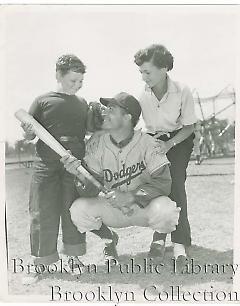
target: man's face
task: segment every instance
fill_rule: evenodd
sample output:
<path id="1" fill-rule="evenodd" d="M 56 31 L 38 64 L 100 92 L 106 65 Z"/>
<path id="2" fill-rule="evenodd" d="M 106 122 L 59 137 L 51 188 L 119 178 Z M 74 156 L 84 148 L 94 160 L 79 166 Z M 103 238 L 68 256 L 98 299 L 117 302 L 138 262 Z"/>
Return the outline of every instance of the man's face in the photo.
<path id="1" fill-rule="evenodd" d="M 127 115 L 124 110 L 120 107 L 116 105 L 111 104 L 103 110 L 103 119 L 104 119 L 103 123 L 102 128 L 108 130 L 118 130 L 125 126 L 126 122 L 126 117 Z"/>
<path id="2" fill-rule="evenodd" d="M 64 92 L 70 95 L 72 95 L 76 94 L 78 90 L 82 87 L 84 76 L 82 73 L 71 71 L 68 72 L 68 73 L 63 76 L 62 76 L 60 72 L 57 72 L 57 81 L 61 83 L 62 89 Z"/>

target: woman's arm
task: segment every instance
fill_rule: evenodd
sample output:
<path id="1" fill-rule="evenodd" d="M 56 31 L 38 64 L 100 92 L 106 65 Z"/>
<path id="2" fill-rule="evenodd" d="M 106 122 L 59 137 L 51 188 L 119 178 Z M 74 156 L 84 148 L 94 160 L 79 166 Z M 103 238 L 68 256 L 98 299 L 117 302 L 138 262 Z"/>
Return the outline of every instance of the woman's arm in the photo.
<path id="1" fill-rule="evenodd" d="M 194 124 L 190 125 L 186 125 L 182 127 L 182 129 L 172 138 L 165 142 L 169 144 L 166 144 L 172 147 L 180 143 L 189 137 L 194 131 Z"/>
<path id="2" fill-rule="evenodd" d="M 181 114 L 179 119 L 183 126 L 181 130 L 172 138 L 168 141 L 166 145 L 172 147 L 180 143 L 190 136 L 194 131 L 194 125 L 197 121 L 197 118 L 195 114 L 194 103 L 193 97 L 191 92 L 189 88 L 185 87 L 182 92 L 182 99 Z"/>
<path id="3" fill-rule="evenodd" d="M 190 125 L 187 125 L 183 126 L 181 130 L 172 138 L 167 141 L 158 140 L 158 139 L 156 140 L 159 144 L 161 148 L 161 153 L 165 154 L 172 148 L 183 141 L 191 135 L 194 131 L 194 124 Z"/>

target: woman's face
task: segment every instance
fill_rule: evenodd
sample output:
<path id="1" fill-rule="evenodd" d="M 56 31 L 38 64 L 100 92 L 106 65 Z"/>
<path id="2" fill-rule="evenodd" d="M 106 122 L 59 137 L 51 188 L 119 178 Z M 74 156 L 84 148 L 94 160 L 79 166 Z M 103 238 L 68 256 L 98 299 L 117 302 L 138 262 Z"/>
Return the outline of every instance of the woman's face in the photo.
<path id="1" fill-rule="evenodd" d="M 140 66 L 139 70 L 142 75 L 142 78 L 145 83 L 151 88 L 152 88 L 165 79 L 167 71 L 167 68 L 160 68 L 156 67 L 151 61 L 149 62 L 145 62 Z"/>
<path id="2" fill-rule="evenodd" d="M 74 95 L 82 86 L 84 76 L 82 73 L 76 72 L 70 70 L 66 73 L 68 74 L 62 75 L 58 70 L 57 75 L 57 80 L 61 85 L 63 93 L 64 92 L 70 95 Z"/>

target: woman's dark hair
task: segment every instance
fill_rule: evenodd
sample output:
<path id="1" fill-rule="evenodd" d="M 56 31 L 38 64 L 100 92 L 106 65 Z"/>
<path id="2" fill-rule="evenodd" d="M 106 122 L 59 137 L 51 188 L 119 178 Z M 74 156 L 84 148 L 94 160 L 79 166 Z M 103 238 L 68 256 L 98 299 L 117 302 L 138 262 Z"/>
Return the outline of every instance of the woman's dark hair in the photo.
<path id="1" fill-rule="evenodd" d="M 152 61 L 152 62 L 156 67 L 161 68 L 167 68 L 168 71 L 172 69 L 173 67 L 173 63 L 174 59 L 172 55 L 167 49 L 164 45 L 154 44 L 144 49 L 139 50 L 135 55 L 134 58 L 134 62 L 139 66 L 141 66 L 144 62 L 148 62 Z"/>
<path id="2" fill-rule="evenodd" d="M 80 59 L 76 56 L 72 54 L 68 54 L 64 55 L 61 55 L 63 56 L 59 57 L 56 63 L 56 71 L 60 71 L 63 77 L 66 74 L 70 71 L 72 71 L 84 74 L 86 71 L 86 67 Z"/>

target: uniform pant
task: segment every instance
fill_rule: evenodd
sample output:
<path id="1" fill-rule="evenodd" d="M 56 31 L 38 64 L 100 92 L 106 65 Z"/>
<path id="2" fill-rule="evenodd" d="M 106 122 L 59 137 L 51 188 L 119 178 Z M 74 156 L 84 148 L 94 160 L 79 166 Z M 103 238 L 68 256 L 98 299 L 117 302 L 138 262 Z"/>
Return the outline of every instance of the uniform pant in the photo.
<path id="1" fill-rule="evenodd" d="M 170 171 L 172 180 L 171 193 L 169 197 L 178 204 L 176 205 L 181 208 L 179 220 L 176 230 L 171 233 L 171 238 L 172 242 L 178 243 L 187 246 L 191 246 L 191 232 L 188 218 L 187 205 L 187 199 L 185 186 L 186 176 L 187 178 L 186 171 L 191 155 L 193 148 L 193 144 L 194 134 L 192 134 L 186 139 L 180 143 L 175 146 L 167 152 L 167 157 L 170 162 Z M 158 233 L 154 233 L 154 241 L 162 238 Z M 165 141 L 169 139 L 164 135 L 159 138 Z M 177 132 L 174 132 L 170 134 L 172 138 Z"/>
<path id="2" fill-rule="evenodd" d="M 60 258 L 57 249 L 57 244 L 60 220 L 61 217 L 62 234 L 63 248 L 62 252 L 67 255 L 81 255 L 85 254 L 86 250 L 85 235 L 78 232 L 77 228 L 72 222 L 70 215 L 69 209 L 72 203 L 78 196 L 75 188 L 73 175 L 72 175 L 65 170 L 61 162 L 57 160 L 51 161 L 39 161 L 35 162 L 30 191 L 29 209 L 31 221 L 30 222 L 30 234 L 31 254 L 34 258 L 35 264 L 50 264 L 55 262 Z"/>
<path id="3" fill-rule="evenodd" d="M 101 197 L 93 198 L 79 198 L 71 205 L 70 211 L 73 222 L 81 233 L 93 230 L 99 230 L 103 223 L 108 226 L 115 228 L 123 228 L 133 226 L 151 227 L 151 228 L 160 232 L 169 233 L 176 229 L 179 217 L 179 210 L 176 206 L 176 203 L 172 201 L 168 197 L 162 196 L 152 200 L 147 207 L 141 208 L 135 204 L 132 205 L 133 212 L 131 216 L 123 214 L 121 210 L 112 206 L 106 199 Z"/>

